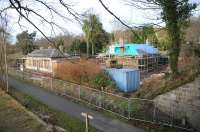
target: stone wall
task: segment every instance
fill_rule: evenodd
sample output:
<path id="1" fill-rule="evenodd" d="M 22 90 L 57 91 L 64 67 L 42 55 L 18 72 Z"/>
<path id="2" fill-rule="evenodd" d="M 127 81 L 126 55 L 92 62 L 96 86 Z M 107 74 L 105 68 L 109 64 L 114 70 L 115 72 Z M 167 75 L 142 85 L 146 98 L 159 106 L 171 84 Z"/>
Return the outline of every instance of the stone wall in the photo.
<path id="1" fill-rule="evenodd" d="M 187 126 L 187 123 L 191 124 L 192 126 L 193 127 L 200 130 L 200 77 L 198 77 L 192 82 L 184 85 L 176 89 L 162 95 L 157 96 L 154 100 L 156 103 L 159 110 L 173 117 L 174 118 L 182 120 L 183 124 L 186 124 Z"/>

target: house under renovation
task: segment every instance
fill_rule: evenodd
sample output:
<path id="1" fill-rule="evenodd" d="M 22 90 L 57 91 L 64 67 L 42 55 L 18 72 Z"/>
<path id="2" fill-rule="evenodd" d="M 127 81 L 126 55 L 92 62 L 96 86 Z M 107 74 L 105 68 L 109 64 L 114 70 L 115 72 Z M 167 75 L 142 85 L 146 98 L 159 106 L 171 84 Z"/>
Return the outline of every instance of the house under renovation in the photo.
<path id="1" fill-rule="evenodd" d="M 155 48 L 152 46 L 148 44 L 136 44 L 132 43 L 124 44 L 119 44 L 117 43 L 110 46 L 109 47 L 106 53 L 107 56 L 112 59 L 108 59 L 111 60 L 116 60 L 116 62 L 124 67 L 129 68 L 135 68 L 140 69 L 141 72 L 147 72 L 152 71 L 160 67 L 161 67 L 161 65 L 168 63 L 166 62 L 160 62 L 160 60 L 168 61 L 165 59 L 161 59 L 161 57 L 157 48 Z"/>
<path id="2" fill-rule="evenodd" d="M 57 67 L 57 64 L 60 63 L 64 62 L 69 56 L 69 55 L 63 53 L 59 50 L 57 49 L 49 48 L 47 49 L 42 49 L 34 50 L 33 52 L 29 53 L 25 59 L 24 68 L 27 69 L 32 70 L 54 74 Z"/>

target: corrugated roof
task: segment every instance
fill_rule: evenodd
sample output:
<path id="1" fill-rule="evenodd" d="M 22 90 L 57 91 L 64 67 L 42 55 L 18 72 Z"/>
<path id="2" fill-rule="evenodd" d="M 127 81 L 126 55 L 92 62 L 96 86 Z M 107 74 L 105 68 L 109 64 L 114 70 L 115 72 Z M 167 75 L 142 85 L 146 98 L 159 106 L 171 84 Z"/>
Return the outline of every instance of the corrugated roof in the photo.
<path id="1" fill-rule="evenodd" d="M 65 53 L 63 53 L 57 49 L 38 49 L 40 50 L 35 50 L 27 55 L 29 57 L 39 57 L 54 58 L 62 58 L 70 56 L 69 55 Z"/>

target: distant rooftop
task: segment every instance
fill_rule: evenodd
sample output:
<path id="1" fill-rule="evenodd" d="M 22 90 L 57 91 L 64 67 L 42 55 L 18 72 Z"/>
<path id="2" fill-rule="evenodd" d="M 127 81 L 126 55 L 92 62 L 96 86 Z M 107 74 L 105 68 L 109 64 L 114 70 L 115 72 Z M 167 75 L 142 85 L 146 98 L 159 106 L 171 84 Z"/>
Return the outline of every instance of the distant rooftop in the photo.
<path id="1" fill-rule="evenodd" d="M 41 49 L 35 50 L 27 55 L 29 57 L 38 57 L 53 58 L 62 58 L 69 57 L 69 55 L 65 53 L 63 53 L 57 49 L 51 48 L 49 49 Z"/>

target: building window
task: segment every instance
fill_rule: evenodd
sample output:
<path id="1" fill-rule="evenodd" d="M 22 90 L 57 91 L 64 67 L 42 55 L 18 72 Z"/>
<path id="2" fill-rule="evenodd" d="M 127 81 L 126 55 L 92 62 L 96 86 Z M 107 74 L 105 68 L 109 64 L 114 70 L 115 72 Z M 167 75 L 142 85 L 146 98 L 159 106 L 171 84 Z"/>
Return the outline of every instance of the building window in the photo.
<path id="1" fill-rule="evenodd" d="M 36 61 L 38 62 L 38 67 L 41 68 L 42 68 L 41 64 L 41 60 Z"/>
<path id="2" fill-rule="evenodd" d="M 35 60 L 33 60 L 33 67 L 37 67 L 37 61 Z"/>
<path id="3" fill-rule="evenodd" d="M 44 67 L 45 69 L 49 69 L 49 60 L 44 60 Z"/>

